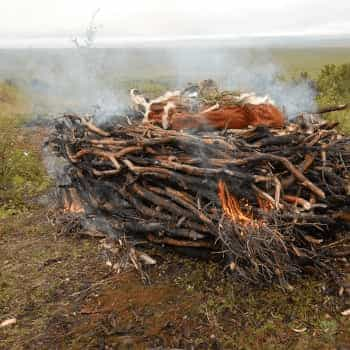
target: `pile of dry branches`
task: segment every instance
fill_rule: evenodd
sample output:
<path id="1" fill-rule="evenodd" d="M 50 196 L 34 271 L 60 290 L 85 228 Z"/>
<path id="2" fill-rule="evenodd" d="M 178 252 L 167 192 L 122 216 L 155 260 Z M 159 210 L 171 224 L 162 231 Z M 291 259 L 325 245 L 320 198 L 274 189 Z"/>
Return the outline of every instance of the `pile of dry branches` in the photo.
<path id="1" fill-rule="evenodd" d="M 57 120 L 49 142 L 58 156 L 63 156 L 71 164 L 67 171 L 72 185 L 61 187 L 62 206 L 67 211 L 94 218 L 95 229 L 116 237 L 123 235 L 142 238 L 155 243 L 195 250 L 207 250 L 221 257 L 238 277 L 251 282 L 261 281 L 285 283 L 292 277 L 306 271 L 317 271 L 328 272 L 332 269 L 328 262 L 330 258 L 343 257 L 350 254 L 346 244 L 348 238 L 342 236 L 350 221 L 350 175 L 349 171 L 350 151 L 350 139 L 338 133 L 331 124 L 324 122 L 313 125 L 311 129 L 298 124 L 290 124 L 282 130 L 273 130 L 262 127 L 239 130 L 185 133 L 132 122 L 121 124 L 117 122 L 98 127 L 86 118 L 70 115 Z"/>

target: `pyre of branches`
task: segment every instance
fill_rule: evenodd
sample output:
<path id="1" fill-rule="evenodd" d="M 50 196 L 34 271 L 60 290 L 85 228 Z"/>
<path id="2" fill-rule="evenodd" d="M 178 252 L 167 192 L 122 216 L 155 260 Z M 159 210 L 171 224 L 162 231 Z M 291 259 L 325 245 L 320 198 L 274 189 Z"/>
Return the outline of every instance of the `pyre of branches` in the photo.
<path id="1" fill-rule="evenodd" d="M 260 127 L 238 130 L 186 133 L 180 131 L 166 130 L 150 125 L 112 123 L 99 128 L 89 120 L 71 114 L 58 120 L 50 141 L 57 155 L 65 158 L 70 162 L 69 175 L 72 185 L 62 188 L 63 207 L 68 211 L 95 218 L 95 226 L 100 222 L 98 230 L 114 237 L 125 236 L 140 237 L 154 243 L 189 249 L 206 250 L 223 259 L 236 276 L 249 282 L 278 281 L 283 285 L 292 277 L 306 271 L 330 272 L 332 266 L 327 263 L 330 258 L 345 256 L 350 253 L 345 244 L 350 238 L 341 236 L 350 222 L 350 176 L 349 172 L 350 150 L 350 139 L 339 134 L 330 123 L 323 122 L 313 126 L 312 132 L 296 124 L 290 124 L 283 129 L 277 130 Z"/>

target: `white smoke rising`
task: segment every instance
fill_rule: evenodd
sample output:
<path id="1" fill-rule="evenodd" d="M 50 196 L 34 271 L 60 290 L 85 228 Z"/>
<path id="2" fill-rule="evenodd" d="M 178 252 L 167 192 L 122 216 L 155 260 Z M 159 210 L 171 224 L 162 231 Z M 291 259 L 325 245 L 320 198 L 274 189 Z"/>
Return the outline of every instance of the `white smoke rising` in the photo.
<path id="1" fill-rule="evenodd" d="M 306 80 L 290 81 L 281 80 L 281 76 L 284 72 L 276 63 L 268 63 L 260 61 L 248 66 L 242 64 L 239 66 L 235 65 L 232 70 L 228 75 L 226 82 L 227 88 L 235 88 L 247 90 L 252 90 L 259 94 L 263 95 L 268 94 L 276 103 L 280 108 L 284 110 L 287 116 L 293 116 L 303 111 L 313 111 L 316 107 L 315 99 L 316 93 L 312 86 Z"/>
<path id="2" fill-rule="evenodd" d="M 28 95 L 32 97 L 35 113 L 50 113 L 55 114 L 69 111 L 79 113 L 94 113 L 105 116 L 121 113 L 129 103 L 128 88 L 137 86 L 140 81 L 152 81 L 169 88 L 183 88 L 188 83 L 210 78 L 216 80 L 221 88 L 230 90 L 253 91 L 260 95 L 269 95 L 280 108 L 284 108 L 288 116 L 292 116 L 302 111 L 315 109 L 315 92 L 307 81 L 284 81 L 279 78 L 283 73 L 282 68 L 272 60 L 267 50 L 232 49 L 227 47 L 192 48 L 94 49 L 95 48 L 39 50 L 8 50 L 0 51 L 0 79 L 13 79 L 23 87 Z"/>
<path id="3" fill-rule="evenodd" d="M 278 106 L 286 112 L 287 116 L 293 116 L 298 113 L 304 111 L 312 111 L 316 109 L 315 98 L 317 93 L 307 80 L 284 80 L 280 78 L 286 73 L 278 63 L 274 62 L 268 50 L 252 50 L 208 49 L 203 50 L 179 51 L 174 55 L 170 59 L 174 68 L 177 73 L 177 82 L 179 86 L 184 86 L 185 82 L 191 80 L 197 81 L 203 79 L 212 78 L 218 82 L 220 87 L 223 89 L 247 92 L 254 92 L 259 95 L 268 95 L 275 101 Z"/>
<path id="4" fill-rule="evenodd" d="M 114 88 L 104 71 L 104 53 L 96 53 L 92 55 L 85 50 L 71 49 L 73 50 L 8 50 L 0 53 L 0 80 L 9 79 L 15 82 L 30 97 L 33 104 L 34 113 L 61 113 L 71 111 L 82 113 L 92 113 L 98 104 L 106 110 L 118 111 L 120 105 L 119 101 L 121 94 L 118 88 Z"/>

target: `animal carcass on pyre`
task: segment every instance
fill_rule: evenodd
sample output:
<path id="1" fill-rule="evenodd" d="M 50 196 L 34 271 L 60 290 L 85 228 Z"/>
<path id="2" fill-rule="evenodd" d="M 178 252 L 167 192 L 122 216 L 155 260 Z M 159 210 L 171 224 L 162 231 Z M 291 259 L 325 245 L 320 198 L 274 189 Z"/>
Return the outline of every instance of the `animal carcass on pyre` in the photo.
<path id="1" fill-rule="evenodd" d="M 183 91 L 178 91 L 168 92 L 162 96 L 152 100 L 148 99 L 135 89 L 130 90 L 130 95 L 135 108 L 143 112 L 144 116 L 143 122 L 147 123 L 151 122 L 166 129 L 180 130 L 191 129 L 203 130 L 206 129 L 239 129 L 253 126 L 262 125 L 275 128 L 282 128 L 285 122 L 285 118 L 282 113 L 268 96 L 262 97 L 256 96 L 255 93 L 235 93 L 228 91 L 224 92 L 220 92 L 212 80 L 206 80 L 197 85 L 192 85 Z"/>

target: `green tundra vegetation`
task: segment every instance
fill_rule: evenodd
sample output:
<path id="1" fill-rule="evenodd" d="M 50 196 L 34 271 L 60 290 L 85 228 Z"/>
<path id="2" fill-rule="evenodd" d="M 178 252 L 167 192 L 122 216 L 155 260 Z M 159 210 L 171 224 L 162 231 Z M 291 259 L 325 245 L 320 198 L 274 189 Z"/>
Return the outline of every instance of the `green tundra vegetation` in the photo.
<path id="1" fill-rule="evenodd" d="M 316 82 L 318 91 L 317 102 L 321 105 L 350 103 L 350 63 L 339 65 L 332 64 L 324 66 L 319 74 Z M 334 113 L 328 117 L 339 122 L 343 131 L 350 133 L 350 113 L 348 109 L 346 111 Z"/>
<path id="2" fill-rule="evenodd" d="M 30 198 L 40 193 L 47 188 L 49 182 L 43 165 L 40 158 L 40 147 L 34 143 L 29 142 L 29 137 L 23 130 L 23 125 L 32 118 L 30 101 L 25 98 L 18 89 L 9 82 L 5 82 L 0 85 L 0 219 L 6 216 L 22 211 L 27 208 L 30 202 Z"/>
<path id="3" fill-rule="evenodd" d="M 290 76 L 297 76 L 302 72 L 307 72 L 312 79 L 317 79 L 324 66 L 333 64 L 337 66 L 350 63 L 350 47 L 323 47 L 317 48 L 288 48 L 274 49 L 270 50 L 273 61 L 279 63 Z"/>

